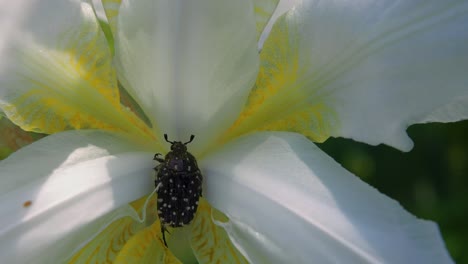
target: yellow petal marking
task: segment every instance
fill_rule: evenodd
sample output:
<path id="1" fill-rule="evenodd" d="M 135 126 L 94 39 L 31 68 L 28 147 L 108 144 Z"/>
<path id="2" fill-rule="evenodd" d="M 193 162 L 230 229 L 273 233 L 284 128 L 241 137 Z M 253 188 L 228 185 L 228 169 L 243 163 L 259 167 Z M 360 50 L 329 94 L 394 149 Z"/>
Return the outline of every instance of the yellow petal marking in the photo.
<path id="1" fill-rule="evenodd" d="M 253 0 L 255 17 L 256 21 L 257 39 L 259 39 L 266 25 L 270 19 L 276 8 L 278 4 L 279 0 Z"/>
<path id="2" fill-rule="evenodd" d="M 127 242 L 139 231 L 143 229 L 145 225 L 136 221 L 130 217 L 125 217 L 115 221 L 107 227 L 84 247 L 74 255 L 68 263 L 70 264 L 93 263 L 113 263 L 117 255 L 124 247 Z"/>
<path id="3" fill-rule="evenodd" d="M 174 263 L 181 263 L 170 251 L 169 249 L 164 246 L 160 229 L 160 222 L 156 221 L 150 226 L 139 232 L 128 241 L 123 249 L 119 253 L 115 261 L 116 264 L 127 264 L 142 263 L 146 264 L 153 263 L 161 263 L 167 264 Z"/>
<path id="4" fill-rule="evenodd" d="M 91 107 L 95 102 L 104 109 L 98 111 L 98 107 L 94 106 L 95 112 L 103 112 L 108 108 L 119 109 L 119 101 L 115 73 L 111 66 L 111 60 L 105 39 L 96 20 L 89 17 L 94 15 L 88 6 L 83 6 L 84 22 L 78 27 L 62 33 L 61 40 L 53 47 L 44 47 L 34 42 L 18 48 L 17 53 L 16 83 L 12 84 L 18 86 L 18 92 L 12 91 L 7 98 L 10 103 L 2 107 L 7 115 L 24 129 L 38 132 L 53 133 L 69 128 L 108 128 L 112 126 L 104 122 L 88 111 L 80 111 L 83 106 Z"/>
<path id="5" fill-rule="evenodd" d="M 221 263 L 248 263 L 244 257 L 231 242 L 228 235 L 223 228 L 216 225 L 212 220 L 212 216 L 213 210 L 206 200 L 200 197 L 197 213 L 191 225 L 192 230 L 191 235 L 191 244 L 195 255 L 200 263 L 208 264 Z"/>
<path id="6" fill-rule="evenodd" d="M 218 140 L 218 144 L 223 143 L 241 135 L 254 131 L 292 131 L 302 133 L 314 141 L 323 143 L 329 136 L 331 130 L 337 127 L 337 115 L 326 104 L 325 99 L 327 95 L 321 92 L 320 87 L 315 87 L 306 74 L 307 66 L 301 65 L 300 56 L 308 56 L 298 52 L 298 41 L 299 37 L 294 27 L 290 28 L 284 16 L 278 20 L 265 44 L 260 56 L 261 62 L 259 74 L 254 88 L 250 93 L 247 104 L 231 128 Z"/>
<path id="7" fill-rule="evenodd" d="M 155 142 L 155 136 L 151 129 L 132 112 L 121 106 L 115 71 L 112 65 L 112 58 L 105 38 L 90 6 L 82 4 L 83 23 L 77 27 L 62 33 L 60 38 L 55 47 L 45 47 L 40 44 L 32 42 L 17 48 L 17 64 L 12 73 L 15 77 L 0 103 L 0 107 L 10 119 L 24 130 L 50 134 L 70 129 L 100 129 L 125 132 L 132 135 L 136 138 L 145 138 L 147 142 Z"/>
<path id="8" fill-rule="evenodd" d="M 143 218 L 142 213 L 146 206 L 146 222 L 142 223 L 130 217 L 121 218 L 113 222 L 102 231 L 82 248 L 69 260 L 68 264 L 93 263 L 114 263 L 117 256 L 131 238 L 147 227 L 148 222 L 152 223 L 156 221 L 157 216 L 156 205 L 156 195 L 150 196 L 145 196 L 129 204 L 139 213 L 141 218 Z"/>

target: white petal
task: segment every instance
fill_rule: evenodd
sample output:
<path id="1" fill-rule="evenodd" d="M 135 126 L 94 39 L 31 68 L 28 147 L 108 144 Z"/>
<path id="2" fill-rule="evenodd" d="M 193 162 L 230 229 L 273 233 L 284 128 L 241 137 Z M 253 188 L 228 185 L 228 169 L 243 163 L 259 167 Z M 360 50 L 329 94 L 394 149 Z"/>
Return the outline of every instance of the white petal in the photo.
<path id="1" fill-rule="evenodd" d="M 191 148 L 196 148 L 207 143 L 216 135 L 229 126 L 238 115 L 255 80 L 258 67 L 258 56 L 256 46 L 256 30 L 252 3 L 248 0 L 208 0 L 194 1 L 174 0 L 170 1 L 124 0 L 121 5 L 118 20 L 118 32 L 115 40 L 119 71 L 119 79 L 123 82 L 125 87 L 138 102 L 155 126 L 161 130 L 157 133 L 168 133 L 172 140 L 187 140 L 192 133 L 198 136 Z"/>
<path id="2" fill-rule="evenodd" d="M 325 105 L 337 120 L 328 120 L 330 124 L 337 126 L 330 135 L 351 138 L 374 145 L 382 143 L 407 151 L 413 146 L 405 131 L 408 125 L 430 121 L 454 121 L 468 118 L 468 104 L 457 104 L 468 97 L 468 32 L 466 28 L 468 21 L 468 1 L 460 0 L 441 1 L 437 0 L 388 1 L 374 0 L 361 0 L 349 1 L 345 0 L 323 1 L 307 0 L 290 12 L 286 19 L 291 47 L 297 45 L 298 53 L 299 76 L 290 88 L 300 86 L 307 90 L 301 101 L 291 105 L 291 109 L 298 105 Z M 454 111 L 453 103 L 461 108 Z M 451 118 L 446 118 L 448 111 Z"/>
<path id="3" fill-rule="evenodd" d="M 69 0 L 18 0 L 18 1 L 0 1 L 0 107 L 10 119 L 25 130 L 50 134 L 72 128 L 80 129 L 85 128 L 126 128 L 129 132 L 136 129 L 125 120 L 125 111 L 121 111 L 116 77 L 108 44 L 97 20 L 91 5 L 87 1 Z"/>
<path id="4" fill-rule="evenodd" d="M 290 133 L 257 133 L 246 137 L 239 138 L 205 160 L 201 164 L 205 179 L 206 198 L 212 205 L 228 215 L 232 222 L 225 227 L 234 241 L 253 263 L 347 263 L 448 263 L 452 262 L 445 248 L 436 225 L 429 221 L 420 220 L 409 214 L 396 202 L 381 194 L 344 169 L 303 136 Z"/>
<path id="5" fill-rule="evenodd" d="M 257 38 L 260 39 L 260 37 L 266 26 L 269 22 L 276 10 L 279 2 L 279 0 L 253 0 L 254 11 L 255 15 L 257 34 Z"/>
<path id="6" fill-rule="evenodd" d="M 259 50 L 261 50 L 263 46 L 263 44 L 270 32 L 272 27 L 278 18 L 285 13 L 291 9 L 294 5 L 298 4 L 298 0 L 281 0 L 279 1 L 275 1 L 276 3 L 276 7 L 271 15 L 270 20 L 265 22 L 268 24 L 264 25 L 262 24 L 264 27 L 259 38 L 258 45 Z M 263 4 L 266 0 L 254 0 L 255 6 Z M 257 15 L 256 14 L 257 26 L 257 28 L 259 23 L 258 21 L 262 18 Z M 272 0 L 269 0 L 270 4 L 271 4 Z"/>
<path id="7" fill-rule="evenodd" d="M 153 163 L 151 153 L 141 152 L 132 152 L 128 142 L 116 135 L 95 131 L 70 131 L 49 136 L 22 149 L 0 163 L 0 227 L 0 254 L 4 263 L 59 263 L 68 257 L 81 245 L 86 242 L 102 228 L 116 218 L 136 213 L 125 205 L 152 191 L 152 171 Z"/>

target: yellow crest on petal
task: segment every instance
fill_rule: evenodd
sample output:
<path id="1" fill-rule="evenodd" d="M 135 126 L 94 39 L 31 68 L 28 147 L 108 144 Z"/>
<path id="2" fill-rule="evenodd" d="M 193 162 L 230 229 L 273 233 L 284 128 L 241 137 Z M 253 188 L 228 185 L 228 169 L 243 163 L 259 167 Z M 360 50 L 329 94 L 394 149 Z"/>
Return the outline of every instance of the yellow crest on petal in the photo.
<path id="1" fill-rule="evenodd" d="M 191 243 L 193 251 L 199 262 L 208 264 L 215 263 L 248 263 L 244 257 L 231 242 L 228 235 L 222 227 L 218 226 L 213 222 L 212 213 L 212 208 L 205 199 L 201 197 L 199 201 L 199 206 L 195 217 L 191 225 Z"/>
<path id="2" fill-rule="evenodd" d="M 112 57 L 105 37 L 90 5 L 86 3 L 81 3 L 80 19 L 76 19 L 81 23 L 69 28 L 65 29 L 47 44 L 37 42 L 32 38 L 25 37 L 21 44 L 11 47 L 11 65 L 3 71 L 5 89 L 1 91 L 0 106 L 8 118 L 24 130 L 50 134 L 71 129 L 99 129 L 115 131 L 122 131 L 140 138 L 156 140 L 150 128 L 130 111 L 121 106 L 116 74 L 112 64 Z"/>
<path id="3" fill-rule="evenodd" d="M 120 108 L 119 96 L 115 72 L 112 67 L 110 53 L 104 36 L 90 6 L 82 5 L 82 13 L 84 18 L 81 24 L 61 34 L 54 47 L 48 46 L 30 40 L 23 45 L 17 47 L 15 64 L 11 71 L 12 79 L 3 100 L 0 105 L 9 118 L 25 130 L 51 134 L 67 129 L 96 128 L 110 129 L 114 126 L 104 121 L 103 115 Z"/>
<path id="4" fill-rule="evenodd" d="M 149 196 L 145 196 L 129 204 L 138 213 L 139 217 L 146 220 L 146 222 L 138 221 L 131 217 L 126 217 L 118 219 L 113 222 L 103 230 L 76 253 L 71 258 L 67 264 L 92 263 L 115 263 L 118 254 L 126 248 L 125 250 L 129 251 L 127 243 L 140 232 L 148 232 L 143 230 L 147 227 L 147 222 L 154 222 L 157 216 L 156 207 L 156 195 L 151 195 Z"/>
<path id="5" fill-rule="evenodd" d="M 247 104 L 231 128 L 220 138 L 220 142 L 224 142 L 244 134 L 255 131 L 289 131 L 298 132 L 317 142 L 322 142 L 330 136 L 330 131 L 336 127 L 337 123 L 336 115 L 327 105 L 326 94 L 321 94 L 320 85 L 309 83 L 305 71 L 308 65 L 302 65 L 301 56 L 306 56 L 298 53 L 298 34 L 294 28 L 290 28 L 284 16 L 277 21 L 270 34 L 260 55 L 261 65 L 254 89 L 250 93 Z"/>
<path id="6" fill-rule="evenodd" d="M 144 225 L 135 221 L 130 217 L 126 217 L 115 221 L 106 228 L 96 237 L 92 240 L 84 247 L 74 255 L 68 263 L 70 264 L 89 263 L 113 263 L 117 255 L 128 241 L 140 230 L 144 228 Z"/>
<path id="7" fill-rule="evenodd" d="M 150 226 L 139 232 L 128 241 L 125 246 L 118 255 L 114 263 L 122 264 L 145 263 L 160 263 L 162 264 L 181 263 L 170 251 L 169 249 L 165 247 L 161 237 L 160 222 L 156 221 Z"/>

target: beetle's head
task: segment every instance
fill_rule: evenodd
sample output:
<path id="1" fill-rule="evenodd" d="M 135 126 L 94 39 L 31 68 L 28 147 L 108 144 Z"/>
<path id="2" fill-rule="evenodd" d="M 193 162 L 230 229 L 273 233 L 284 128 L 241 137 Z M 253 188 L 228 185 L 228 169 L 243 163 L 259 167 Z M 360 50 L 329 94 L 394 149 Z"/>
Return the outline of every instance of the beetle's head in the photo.
<path id="1" fill-rule="evenodd" d="M 167 134 L 164 134 L 164 136 L 165 140 L 169 143 L 171 143 L 171 150 L 175 152 L 186 152 L 187 150 L 187 149 L 186 145 L 194 140 L 194 135 L 191 135 L 190 140 L 187 142 L 183 143 L 179 141 L 172 141 L 168 140 L 168 138 Z"/>
<path id="2" fill-rule="evenodd" d="M 171 150 L 175 152 L 186 152 L 187 150 L 187 148 L 185 144 L 181 142 L 177 141 L 173 142 L 171 142 Z"/>

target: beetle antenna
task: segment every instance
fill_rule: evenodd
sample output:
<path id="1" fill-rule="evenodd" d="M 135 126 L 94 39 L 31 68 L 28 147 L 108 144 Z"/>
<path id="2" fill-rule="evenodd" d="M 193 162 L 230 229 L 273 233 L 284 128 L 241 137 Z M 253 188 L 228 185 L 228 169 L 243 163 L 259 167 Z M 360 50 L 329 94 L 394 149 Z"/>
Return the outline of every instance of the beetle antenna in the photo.
<path id="1" fill-rule="evenodd" d="M 189 141 L 184 143 L 184 145 L 186 145 L 191 142 L 192 142 L 195 136 L 193 135 L 192 134 Z"/>
<path id="2" fill-rule="evenodd" d="M 169 141 L 168 138 L 167 134 L 164 134 L 164 136 L 165 140 L 169 143 L 174 144 L 174 142 L 173 141 Z"/>

